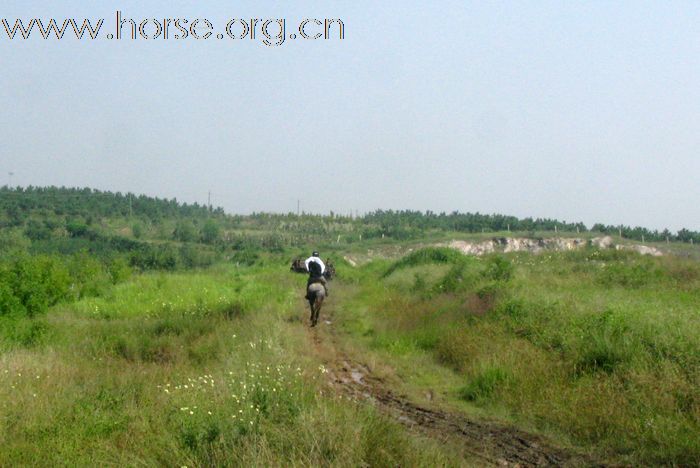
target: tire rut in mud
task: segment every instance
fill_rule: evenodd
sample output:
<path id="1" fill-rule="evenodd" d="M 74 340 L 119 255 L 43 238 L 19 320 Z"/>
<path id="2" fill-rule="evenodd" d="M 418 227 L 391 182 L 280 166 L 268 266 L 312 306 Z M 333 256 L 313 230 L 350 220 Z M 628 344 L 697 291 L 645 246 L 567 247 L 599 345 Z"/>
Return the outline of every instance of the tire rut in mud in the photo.
<path id="1" fill-rule="evenodd" d="M 395 394 L 384 380 L 375 376 L 369 367 L 353 360 L 347 355 L 338 350 L 331 323 L 326 321 L 330 335 L 329 340 L 323 340 L 317 328 L 311 330 L 310 337 L 318 355 L 323 357 L 328 385 L 335 391 L 343 394 L 357 401 L 369 401 L 381 411 L 408 428 L 433 438 L 456 441 L 469 454 L 483 460 L 485 464 L 500 466 L 606 466 L 571 450 L 556 447 L 543 438 L 500 423 L 470 419 L 462 415 L 417 405 L 404 396 Z"/>

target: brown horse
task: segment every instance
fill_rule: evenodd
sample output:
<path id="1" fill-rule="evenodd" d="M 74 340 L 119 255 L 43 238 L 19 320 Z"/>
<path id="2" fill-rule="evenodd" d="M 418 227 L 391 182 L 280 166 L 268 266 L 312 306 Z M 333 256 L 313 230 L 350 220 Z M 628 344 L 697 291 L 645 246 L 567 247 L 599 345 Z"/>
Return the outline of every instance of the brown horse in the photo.
<path id="1" fill-rule="evenodd" d="M 307 296 L 311 311 L 310 321 L 311 323 L 310 327 L 315 327 L 318 322 L 321 307 L 326 296 L 323 284 L 317 283 L 311 283 L 307 288 Z"/>
<path id="2" fill-rule="evenodd" d="M 304 260 L 296 257 L 291 264 L 290 271 L 298 273 L 308 273 Z M 328 280 L 332 280 L 336 275 L 336 271 L 334 266 L 330 259 L 326 259 L 326 269 L 322 275 Z"/>
<path id="3" fill-rule="evenodd" d="M 323 274 L 324 277 L 328 280 L 332 280 L 336 275 L 336 271 L 334 266 L 330 259 L 326 259 L 326 269 Z"/>
<path id="4" fill-rule="evenodd" d="M 291 265 L 290 270 L 291 271 L 299 273 L 306 273 L 308 272 L 305 265 L 304 260 L 297 258 L 298 259 L 294 259 Z"/>

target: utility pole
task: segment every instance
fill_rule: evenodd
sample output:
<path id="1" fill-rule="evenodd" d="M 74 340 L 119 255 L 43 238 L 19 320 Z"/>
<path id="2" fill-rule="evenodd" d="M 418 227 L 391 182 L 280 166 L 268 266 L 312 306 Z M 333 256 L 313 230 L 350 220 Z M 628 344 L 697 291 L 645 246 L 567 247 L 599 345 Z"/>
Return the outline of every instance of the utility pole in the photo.
<path id="1" fill-rule="evenodd" d="M 211 200 L 211 191 L 209 191 L 208 194 L 208 208 L 210 212 L 212 211 Z"/>
<path id="2" fill-rule="evenodd" d="M 132 215 L 132 195 L 133 194 L 129 193 L 129 216 L 131 219 Z"/>
<path id="3" fill-rule="evenodd" d="M 11 188 L 12 186 L 12 178 L 14 174 L 13 172 L 8 172 L 8 188 Z"/>
<path id="4" fill-rule="evenodd" d="M 298 199 L 297 202 L 297 216 L 300 216 L 300 199 Z"/>

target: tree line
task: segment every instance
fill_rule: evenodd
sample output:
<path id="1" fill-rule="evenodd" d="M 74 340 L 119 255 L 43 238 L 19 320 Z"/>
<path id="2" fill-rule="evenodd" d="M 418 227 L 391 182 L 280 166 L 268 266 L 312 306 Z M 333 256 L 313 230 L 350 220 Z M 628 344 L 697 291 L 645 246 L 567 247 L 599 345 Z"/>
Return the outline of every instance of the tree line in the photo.
<path id="1" fill-rule="evenodd" d="M 92 226 L 96 220 L 120 218 L 130 220 L 130 230 L 135 238 L 146 237 L 184 242 L 199 242 L 213 245 L 221 241 L 250 243 L 257 236 L 250 233 L 265 233 L 267 246 L 274 237 L 273 244 L 293 245 L 338 236 L 355 239 L 368 239 L 386 237 L 398 240 L 417 239 L 429 232 L 491 233 L 508 231 L 533 233 L 537 232 L 592 233 L 620 235 L 624 238 L 643 241 L 700 242 L 700 232 L 683 228 L 675 233 L 667 229 L 653 230 L 638 226 L 617 226 L 598 223 L 589 228 L 582 222 L 569 222 L 548 218 L 519 217 L 499 214 L 399 210 L 377 210 L 360 216 L 344 215 L 331 212 L 327 215 L 304 213 L 254 213 L 250 215 L 227 215 L 221 207 L 213 208 L 195 203 L 189 204 L 170 199 L 96 190 L 88 188 L 30 187 L 24 188 L 0 187 L 0 228 L 23 226 L 27 236 L 34 239 L 48 238 L 58 229 L 66 229 L 71 236 L 84 237 L 100 231 Z"/>

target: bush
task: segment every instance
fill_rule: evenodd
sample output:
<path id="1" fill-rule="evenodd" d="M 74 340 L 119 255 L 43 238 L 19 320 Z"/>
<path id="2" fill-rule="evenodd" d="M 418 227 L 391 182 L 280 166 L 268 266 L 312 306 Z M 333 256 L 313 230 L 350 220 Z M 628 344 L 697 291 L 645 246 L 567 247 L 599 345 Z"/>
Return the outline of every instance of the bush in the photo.
<path id="1" fill-rule="evenodd" d="M 92 240 L 97 239 L 98 235 L 95 231 L 90 228 L 87 224 L 78 222 L 70 222 L 66 224 L 66 230 L 71 237 L 76 238 L 86 238 Z"/>
<path id="2" fill-rule="evenodd" d="M 52 235 L 52 230 L 47 227 L 44 223 L 41 223 L 35 220 L 30 220 L 27 224 L 24 232 L 27 237 L 32 240 L 40 240 L 49 239 Z"/>
<path id="3" fill-rule="evenodd" d="M 56 258 L 44 256 L 31 257 L 26 254 L 12 261 L 0 266 L 0 284 L 4 285 L 0 292 L 0 304 L 4 308 L 0 311 L 0 315 L 18 314 L 32 316 L 45 312 L 48 307 L 54 305 L 68 296 L 71 280 L 67 268 Z"/>
<path id="4" fill-rule="evenodd" d="M 77 299 L 90 296 L 98 296 L 112 283 L 112 279 L 105 267 L 101 262 L 94 257 L 84 252 L 69 258 L 67 263 L 72 281 L 73 287 L 71 288 Z"/>
<path id="5" fill-rule="evenodd" d="M 467 257 L 456 250 L 444 247 L 431 247 L 418 250 L 404 257 L 391 265 L 383 275 L 383 277 L 387 277 L 397 270 L 409 267 L 437 263 L 451 263 L 456 264 L 465 262 Z"/>
<path id="6" fill-rule="evenodd" d="M 125 281 L 131 277 L 132 271 L 126 258 L 122 257 L 116 257 L 109 261 L 107 267 L 112 283 L 115 284 Z"/>
<path id="7" fill-rule="evenodd" d="M 9 284 L 5 283 L 9 275 L 0 275 L 0 316 L 16 314 L 24 314 L 25 309 L 18 297 L 15 295 L 13 290 Z"/>
<path id="8" fill-rule="evenodd" d="M 207 220 L 202 229 L 202 242 L 209 244 L 214 244 L 219 238 L 220 234 L 220 230 L 219 226 L 215 221 L 210 219 L 211 220 Z"/>
<path id="9" fill-rule="evenodd" d="M 180 265 L 186 268 L 196 268 L 210 266 L 216 259 L 214 253 L 196 244 L 186 243 L 181 246 L 177 252 L 179 257 L 178 262 Z"/>
<path id="10" fill-rule="evenodd" d="M 31 348 L 39 345 L 44 342 L 47 334 L 50 330 L 48 324 L 38 319 L 18 318 L 8 318 L 0 319 L 0 334 L 9 342 L 25 348 Z"/>
<path id="11" fill-rule="evenodd" d="M 142 246 L 139 250 L 130 253 L 130 262 L 131 266 L 144 270 L 175 270 L 179 264 L 179 257 L 178 253 L 173 246 L 167 245 L 151 245 L 147 244 Z"/>
<path id="12" fill-rule="evenodd" d="M 4 254 L 15 252 L 23 252 L 29 249 L 31 243 L 29 239 L 23 235 L 21 231 L 17 230 L 0 230 L 0 256 Z"/>
<path id="13" fill-rule="evenodd" d="M 178 222 L 175 229 L 173 233 L 173 239 L 183 242 L 192 242 L 197 241 L 198 237 L 198 233 L 195 227 L 192 222 L 183 220 Z"/>
<path id="14" fill-rule="evenodd" d="M 231 262 L 237 265 L 242 266 L 251 266 L 257 263 L 260 257 L 255 251 L 249 250 L 242 250 L 234 253 L 231 257 Z"/>
<path id="15" fill-rule="evenodd" d="M 433 286 L 433 291 L 436 293 L 453 293 L 473 285 L 474 281 L 474 274 L 467 269 L 467 264 L 466 260 L 463 260 L 452 266 L 445 276 Z"/>
<path id="16" fill-rule="evenodd" d="M 139 239 L 142 237 L 143 233 L 143 229 L 140 223 L 134 223 L 132 227 L 132 233 L 134 237 L 134 238 Z"/>
<path id="17" fill-rule="evenodd" d="M 483 273 L 483 277 L 496 281 L 502 281 L 504 282 L 510 280 L 513 274 L 514 268 L 511 262 L 501 256 L 493 256 L 488 259 L 486 268 Z"/>

